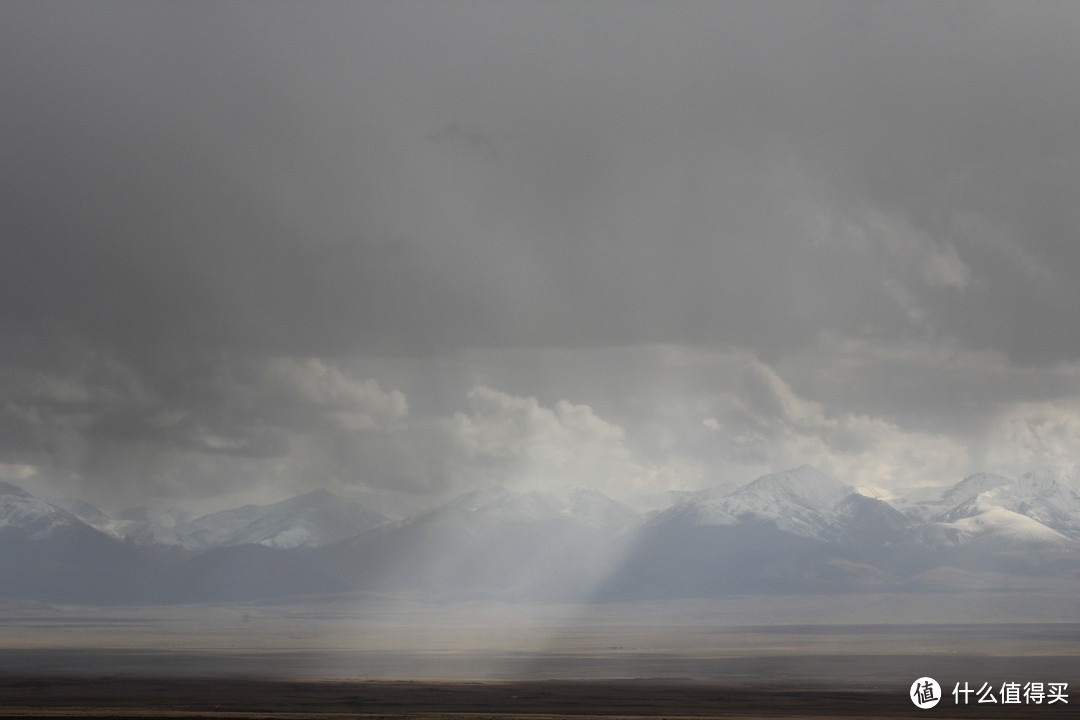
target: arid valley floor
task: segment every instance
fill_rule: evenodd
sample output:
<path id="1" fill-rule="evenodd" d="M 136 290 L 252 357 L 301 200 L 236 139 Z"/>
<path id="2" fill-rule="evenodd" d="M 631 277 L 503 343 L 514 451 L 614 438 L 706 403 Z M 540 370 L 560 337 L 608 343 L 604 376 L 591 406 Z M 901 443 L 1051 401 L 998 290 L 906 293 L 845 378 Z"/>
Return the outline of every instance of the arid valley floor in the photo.
<path id="1" fill-rule="evenodd" d="M 353 598 L 300 604 L 86 608 L 9 603 L 0 619 L 0 717 L 444 717 L 463 718 L 588 717 L 1069 717 L 1080 697 L 1069 704 L 956 705 L 950 691 L 956 683 L 1061 682 L 1080 688 L 1080 629 L 1073 599 L 1052 593 L 983 592 L 934 595 L 870 595 L 802 597 L 757 597 L 591 606 L 458 602 L 439 604 Z M 944 697 L 936 709 L 918 710 L 907 697 L 911 682 L 924 675 L 938 679 Z"/>

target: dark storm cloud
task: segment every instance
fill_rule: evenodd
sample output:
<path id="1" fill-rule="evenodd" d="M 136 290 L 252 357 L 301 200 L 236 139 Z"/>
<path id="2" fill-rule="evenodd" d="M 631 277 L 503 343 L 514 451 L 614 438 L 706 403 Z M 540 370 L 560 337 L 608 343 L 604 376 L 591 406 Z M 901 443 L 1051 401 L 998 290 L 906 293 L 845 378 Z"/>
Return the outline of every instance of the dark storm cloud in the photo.
<path id="1" fill-rule="evenodd" d="M 675 14 L 658 6 L 465 4 L 447 10 L 434 5 L 201 6 L 96 4 L 90 9 L 14 6 L 6 35 L 6 95 L 23 99 L 7 110 L 14 139 L 5 152 L 4 306 L 7 326 L 61 327 L 136 356 L 203 346 L 235 346 L 270 353 L 439 350 L 453 345 L 726 340 L 771 353 L 788 351 L 823 330 L 917 332 L 880 283 L 887 278 L 919 295 L 939 329 L 1029 360 L 1075 357 L 1075 339 L 1039 328 L 1062 322 L 1077 300 L 1066 273 L 1075 262 L 1077 172 L 1073 135 L 1079 102 L 1069 88 L 1078 68 L 1068 8 L 952 5 L 769 4 L 692 5 Z M 924 284 L 900 263 L 873 250 L 864 264 L 844 247 L 815 247 L 792 201 L 806 198 L 854 224 L 871 209 L 928 238 L 916 253 L 955 248 L 976 281 L 966 294 Z M 456 142 L 473 151 L 471 160 L 446 150 Z"/>
<path id="2" fill-rule="evenodd" d="M 803 66 L 793 75 L 803 81 L 797 95 L 820 94 L 821 102 L 808 102 L 815 110 L 799 117 L 816 136 L 812 143 L 801 137 L 799 147 L 845 194 L 905 220 L 912 229 L 956 246 L 976 281 L 966 294 L 931 288 L 925 300 L 942 327 L 974 346 L 1001 349 L 1019 360 L 1041 362 L 1077 357 L 1077 338 L 1057 332 L 1080 300 L 1068 279 L 1080 260 L 1075 239 L 1080 228 L 1072 199 L 1080 188 L 1080 165 L 1073 141 L 1080 101 L 1065 88 L 1080 67 L 1080 55 L 1067 39 L 1079 20 L 1072 7 L 1043 4 L 1028 13 L 1013 5 L 947 5 L 943 12 L 917 6 L 917 12 L 852 13 L 867 20 L 866 28 L 837 26 L 812 54 L 822 61 Z"/>
<path id="3" fill-rule="evenodd" d="M 108 413 L 98 418 L 87 429 L 86 435 L 91 439 L 152 443 L 160 446 L 206 453 L 232 455 L 251 458 L 273 458 L 285 455 L 288 450 L 287 440 L 272 430 L 256 428 L 250 421 L 240 430 L 235 418 L 226 425 L 223 433 L 216 432 L 214 428 L 206 426 L 190 415 L 167 416 L 155 411 L 129 411 Z"/>
<path id="4" fill-rule="evenodd" d="M 395 426 L 408 414 L 393 385 L 364 385 L 362 370 L 341 374 L 350 357 L 375 356 L 392 377 L 394 358 L 448 358 L 458 353 L 657 344 L 737 348 L 776 367 L 810 354 L 828 367 L 829 337 L 871 348 L 946 345 L 1033 367 L 1078 360 L 1080 335 L 1068 331 L 1080 299 L 1073 278 L 1080 262 L 1080 179 L 1077 8 L 1068 4 L 662 3 L 98 3 L 8 3 L 0 12 L 0 87 L 7 140 L 0 153 L 0 389 L 8 403 L 6 447 L 128 441 L 208 454 L 267 457 L 295 453 L 285 435 Z M 829 402 L 947 433 L 995 405 L 991 396 L 937 424 L 911 417 L 939 412 L 957 394 L 937 393 L 913 410 L 900 382 L 880 383 L 933 365 L 919 360 L 894 373 L 885 362 L 860 366 L 863 406 L 841 380 L 819 379 Z M 549 393 L 548 407 L 566 397 L 547 371 L 492 370 L 527 396 Z M 589 368 L 595 375 L 638 379 L 630 361 L 622 368 Z M 465 394 L 440 388 L 409 402 Z M 1072 382 L 1063 376 L 1029 384 L 1046 389 Z M 401 370 L 403 384 L 425 386 Z"/>
<path id="5" fill-rule="evenodd" d="M 252 6 L 239 6 L 199 18 L 208 7 L 97 5 L 78 9 L 16 7 L 8 35 L 8 96 L 23 99 L 9 108 L 12 139 L 5 152 L 5 233 L 2 292 L 6 326 L 66 331 L 133 356 L 141 364 L 163 361 L 157 355 L 225 346 L 286 353 L 337 352 L 363 344 L 411 351 L 440 339 L 445 327 L 466 328 L 456 313 L 482 319 L 482 310 L 470 306 L 467 289 L 448 288 L 410 242 L 369 216 L 380 199 L 367 192 L 394 175 L 362 122 L 339 123 L 336 108 L 306 105 L 303 93 L 290 94 L 287 70 L 304 59 L 286 49 L 284 58 L 273 51 L 273 10 L 269 29 Z"/>

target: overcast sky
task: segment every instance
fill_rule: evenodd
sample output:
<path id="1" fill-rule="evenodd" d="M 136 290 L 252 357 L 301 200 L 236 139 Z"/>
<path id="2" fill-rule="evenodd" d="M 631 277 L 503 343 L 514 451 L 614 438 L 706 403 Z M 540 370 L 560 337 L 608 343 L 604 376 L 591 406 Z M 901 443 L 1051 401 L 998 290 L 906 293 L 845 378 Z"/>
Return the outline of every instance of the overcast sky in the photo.
<path id="1" fill-rule="evenodd" d="M 41 491 L 82 496 L 106 507 L 179 505 L 209 509 L 249 501 L 272 501 L 317 487 L 421 505 L 496 482 L 521 489 L 584 483 L 617 497 L 738 482 L 807 462 L 847 482 L 892 487 L 953 482 L 978 469 L 1012 475 L 1046 465 L 1076 462 L 1080 440 L 1080 5 L 1073 3 L 568 2 L 54 3 L 35 0 L 0 5 L 0 88 L 5 139 L 0 158 L 0 478 Z"/>

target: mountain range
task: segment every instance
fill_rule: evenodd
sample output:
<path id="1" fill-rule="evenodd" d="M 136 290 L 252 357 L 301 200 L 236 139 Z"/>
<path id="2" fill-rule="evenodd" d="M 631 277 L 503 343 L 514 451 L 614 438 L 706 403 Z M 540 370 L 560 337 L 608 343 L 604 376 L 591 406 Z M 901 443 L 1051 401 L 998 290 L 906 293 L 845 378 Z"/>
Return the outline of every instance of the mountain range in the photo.
<path id="1" fill-rule="evenodd" d="M 195 518 L 180 511 L 127 510 L 109 515 L 81 500 L 43 500 L 11 484 L 0 483 L 0 597 L 81 602 L 206 602 L 351 592 L 443 598 L 574 601 L 719 596 L 736 593 L 816 593 L 893 590 L 959 590 L 1008 578 L 1051 578 L 1060 583 L 1078 583 L 1080 565 L 1080 472 L 1045 468 L 1012 479 L 987 473 L 974 474 L 951 486 L 903 498 L 875 497 L 881 493 L 853 487 L 807 466 L 761 477 L 732 491 L 726 483 L 697 492 L 669 494 L 671 505 L 642 514 L 592 489 L 565 488 L 549 492 L 515 492 L 499 486 L 474 491 L 432 509 L 394 522 L 356 502 L 320 490 L 267 506 L 250 505 Z"/>
<path id="2" fill-rule="evenodd" d="M 119 539 L 130 539 L 140 544 L 172 545 L 194 550 L 202 550 L 219 547 L 253 544 L 279 548 L 325 545 L 356 535 L 387 521 L 386 517 L 352 500 L 342 498 L 322 489 L 270 505 L 247 505 L 197 517 L 174 508 L 162 513 L 143 508 L 122 510 L 110 516 L 85 501 L 65 498 L 51 501 L 53 505 L 66 510 L 100 531 Z"/>

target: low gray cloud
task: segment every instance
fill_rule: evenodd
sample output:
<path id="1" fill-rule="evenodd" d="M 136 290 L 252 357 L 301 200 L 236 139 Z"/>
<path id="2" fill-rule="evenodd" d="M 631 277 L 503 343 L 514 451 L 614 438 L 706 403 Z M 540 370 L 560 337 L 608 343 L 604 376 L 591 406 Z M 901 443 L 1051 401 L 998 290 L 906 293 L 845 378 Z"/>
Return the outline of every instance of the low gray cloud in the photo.
<path id="1" fill-rule="evenodd" d="M 747 390 L 723 362 L 675 371 L 655 361 L 658 347 L 752 358 L 825 414 L 830 450 L 862 454 L 875 426 L 934 445 L 942 437 L 977 458 L 998 413 L 1073 397 L 1067 367 L 1080 357 L 1080 339 L 1068 331 L 1080 299 L 1071 280 L 1078 262 L 1080 163 L 1075 140 L 1078 11 L 1070 5 L 791 3 L 433 3 L 158 5 L 97 2 L 79 7 L 14 2 L 0 10 L 0 58 L 9 142 L 0 152 L 0 400 L 5 403 L 3 453 L 44 458 L 77 474 L 119 472 L 124 462 L 76 460 L 157 451 L 205 457 L 196 476 L 211 478 L 214 457 L 270 463 L 283 478 L 334 445 L 337 469 L 311 475 L 432 492 L 447 485 L 432 454 L 453 452 L 432 428 L 469 408 L 469 390 L 482 386 L 553 409 L 563 400 L 625 429 L 634 463 L 666 463 L 677 447 L 691 466 L 718 460 L 701 439 L 659 440 L 672 432 L 702 433 L 702 415 L 664 416 L 704 387 L 736 396 Z M 745 467 L 779 462 L 791 453 L 746 447 Z M 1008 389 L 964 378 L 975 357 L 978 378 L 1014 378 Z M 405 437 L 425 448 L 423 461 L 403 462 Z M 592 383 L 574 378 L 551 359 L 560 352 Z M 849 387 L 826 369 L 857 364 Z M 360 464 L 349 436 L 372 457 Z"/>

